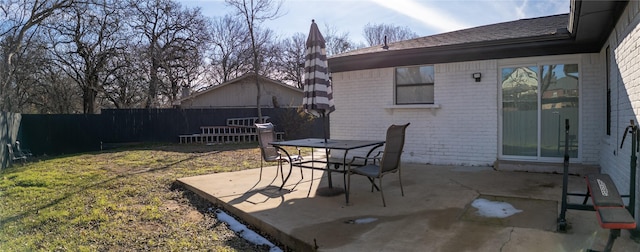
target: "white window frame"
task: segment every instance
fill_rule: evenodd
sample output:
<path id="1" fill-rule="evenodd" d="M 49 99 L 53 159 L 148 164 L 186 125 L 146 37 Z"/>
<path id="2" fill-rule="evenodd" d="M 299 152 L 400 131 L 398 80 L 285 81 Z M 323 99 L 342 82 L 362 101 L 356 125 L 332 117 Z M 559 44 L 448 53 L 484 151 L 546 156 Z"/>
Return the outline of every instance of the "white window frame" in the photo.
<path id="1" fill-rule="evenodd" d="M 393 80 L 394 86 L 394 106 L 397 107 L 405 106 L 418 108 L 424 106 L 431 107 L 435 107 L 435 65 L 415 65 L 413 66 L 408 66 L 398 67 L 394 68 L 394 76 Z M 398 97 L 398 86 L 423 86 L 425 87 L 430 86 L 434 89 L 432 90 L 433 95 L 430 102 L 425 101 L 423 102 L 417 101 L 419 102 L 399 102 Z M 420 68 L 423 67 L 430 67 L 433 74 L 432 79 L 433 77 L 433 82 L 412 83 L 398 84 L 398 70 L 404 68 Z"/>

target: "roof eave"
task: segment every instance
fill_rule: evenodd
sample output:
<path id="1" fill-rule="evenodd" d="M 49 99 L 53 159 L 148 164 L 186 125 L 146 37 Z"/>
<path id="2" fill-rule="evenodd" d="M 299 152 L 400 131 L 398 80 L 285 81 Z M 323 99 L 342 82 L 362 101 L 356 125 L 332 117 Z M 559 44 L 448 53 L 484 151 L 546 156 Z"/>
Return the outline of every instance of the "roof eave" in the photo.
<path id="1" fill-rule="evenodd" d="M 452 45 L 427 47 L 393 51 L 393 50 L 333 57 L 328 59 L 331 72 L 339 72 L 387 67 L 456 62 L 462 61 L 496 59 L 535 56 L 581 53 L 590 53 L 599 52 L 607 40 L 608 36 L 623 12 L 629 1 L 592 1 L 572 0 L 571 7 L 567 29 L 562 32 L 542 36 L 458 44 Z"/>
<path id="2" fill-rule="evenodd" d="M 554 54 L 586 52 L 593 49 L 582 46 L 576 46 L 568 31 L 554 34 L 532 37 L 467 43 L 443 46 L 429 47 L 390 51 L 384 51 L 373 53 L 337 57 L 328 59 L 331 72 L 339 72 L 379 68 L 414 65 L 444 63 L 464 61 L 495 59 L 505 58 L 535 56 Z"/>

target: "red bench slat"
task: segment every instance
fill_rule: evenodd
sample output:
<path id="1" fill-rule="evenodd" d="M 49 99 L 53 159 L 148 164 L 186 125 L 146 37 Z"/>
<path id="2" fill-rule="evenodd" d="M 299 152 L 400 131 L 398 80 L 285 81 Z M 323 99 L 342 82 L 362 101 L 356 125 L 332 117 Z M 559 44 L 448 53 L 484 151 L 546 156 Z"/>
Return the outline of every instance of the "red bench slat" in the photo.
<path id="1" fill-rule="evenodd" d="M 608 174 L 590 174 L 585 177 L 595 210 L 596 210 L 598 220 L 601 227 L 607 229 L 632 229 L 636 228 L 636 223 L 633 217 L 625 207 L 624 203 L 614 183 Z"/>

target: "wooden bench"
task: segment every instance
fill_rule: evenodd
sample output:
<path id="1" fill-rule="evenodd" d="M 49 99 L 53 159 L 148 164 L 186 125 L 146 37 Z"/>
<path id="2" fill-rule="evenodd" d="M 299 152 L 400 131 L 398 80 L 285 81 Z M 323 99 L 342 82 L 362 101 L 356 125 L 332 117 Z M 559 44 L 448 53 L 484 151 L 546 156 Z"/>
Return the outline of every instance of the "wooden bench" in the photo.
<path id="1" fill-rule="evenodd" d="M 611 251 L 616 238 L 620 236 L 621 229 L 636 229 L 636 223 L 634 218 L 626 207 L 615 185 L 608 174 L 591 174 L 586 176 L 585 177 L 589 193 L 591 197 L 598 221 L 601 227 L 610 230 L 608 241 L 603 251 L 607 252 Z M 595 251 L 590 249 L 587 251 Z"/>

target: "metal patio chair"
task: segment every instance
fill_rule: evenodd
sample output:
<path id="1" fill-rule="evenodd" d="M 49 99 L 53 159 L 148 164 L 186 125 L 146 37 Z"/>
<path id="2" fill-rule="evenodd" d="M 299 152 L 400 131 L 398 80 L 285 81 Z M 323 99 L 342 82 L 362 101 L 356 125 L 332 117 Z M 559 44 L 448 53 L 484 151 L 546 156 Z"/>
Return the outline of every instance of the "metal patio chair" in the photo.
<path id="1" fill-rule="evenodd" d="M 22 148 L 21 147 L 20 141 L 16 141 L 15 143 L 15 147 L 17 155 L 20 156 L 24 156 L 28 158 L 33 156 L 32 152 L 30 150 Z"/>
<path id="2" fill-rule="evenodd" d="M 18 153 L 14 152 L 14 148 L 13 148 L 12 144 L 9 143 L 5 146 L 7 146 L 9 160 L 10 160 L 12 165 L 14 161 L 21 161 L 24 163 L 26 162 L 27 158 L 27 156 L 22 155 Z"/>
<path id="3" fill-rule="evenodd" d="M 404 194 L 401 177 L 401 156 L 404 145 L 406 128 L 408 127 L 409 123 L 402 125 L 392 125 L 387 129 L 386 138 L 384 149 L 382 153 L 382 157 L 374 157 L 368 158 L 364 157 L 354 156 L 348 166 L 347 175 L 347 181 L 346 200 L 348 205 L 351 182 L 351 175 L 361 175 L 368 178 L 372 186 L 372 192 L 375 187 L 380 191 L 382 198 L 383 206 L 386 206 L 383 190 L 382 178 L 389 173 L 398 173 L 402 197 Z M 352 168 L 352 165 L 362 159 L 366 160 L 368 159 L 373 160 L 373 163 L 365 162 L 365 166 L 357 166 Z M 380 180 L 377 186 L 375 182 L 375 179 Z"/>
<path id="4" fill-rule="evenodd" d="M 262 158 L 261 157 L 260 175 L 259 182 L 262 177 L 263 162 L 277 162 L 280 174 L 283 182 L 279 189 L 282 189 L 291 174 L 294 162 L 298 162 L 302 161 L 302 157 L 300 155 L 300 150 L 298 150 L 298 155 L 290 155 L 285 151 L 283 151 L 278 147 L 273 146 L 268 143 L 272 142 L 277 141 L 276 134 L 274 127 L 272 123 L 265 123 L 261 124 L 255 124 L 256 128 L 257 128 L 258 140 Z M 283 165 L 285 162 L 289 164 L 290 168 L 289 173 L 286 178 L 284 178 Z M 278 175 L 278 170 L 276 170 L 276 178 Z M 301 177 L 303 172 L 301 167 Z"/>

